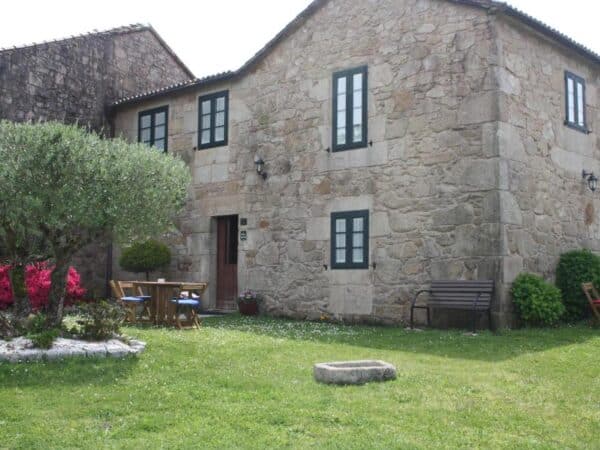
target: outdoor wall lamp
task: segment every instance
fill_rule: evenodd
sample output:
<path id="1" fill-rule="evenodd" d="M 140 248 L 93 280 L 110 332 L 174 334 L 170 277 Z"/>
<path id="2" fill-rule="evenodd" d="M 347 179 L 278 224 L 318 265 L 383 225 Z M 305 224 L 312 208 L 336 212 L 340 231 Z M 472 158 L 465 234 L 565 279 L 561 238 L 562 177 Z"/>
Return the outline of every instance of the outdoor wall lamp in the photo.
<path id="1" fill-rule="evenodd" d="M 594 174 L 593 172 L 586 172 L 586 170 L 582 170 L 582 178 L 586 180 L 589 188 L 592 192 L 595 192 L 598 186 L 598 179 Z"/>
<path id="2" fill-rule="evenodd" d="M 266 180 L 268 175 L 265 171 L 264 168 L 265 163 L 264 162 L 260 156 L 256 155 L 254 161 L 256 168 L 257 173 L 264 179 L 262 180 Z"/>

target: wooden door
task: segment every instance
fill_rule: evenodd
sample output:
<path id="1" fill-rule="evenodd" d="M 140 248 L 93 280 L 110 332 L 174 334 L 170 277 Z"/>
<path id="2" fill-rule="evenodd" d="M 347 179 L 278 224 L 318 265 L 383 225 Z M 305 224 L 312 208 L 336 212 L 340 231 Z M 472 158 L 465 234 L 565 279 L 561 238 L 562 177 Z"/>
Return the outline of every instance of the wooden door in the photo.
<path id="1" fill-rule="evenodd" d="M 237 295 L 237 269 L 238 247 L 238 216 L 227 216 L 217 218 L 217 296 L 216 303 L 217 309 L 235 309 L 235 299 Z"/>

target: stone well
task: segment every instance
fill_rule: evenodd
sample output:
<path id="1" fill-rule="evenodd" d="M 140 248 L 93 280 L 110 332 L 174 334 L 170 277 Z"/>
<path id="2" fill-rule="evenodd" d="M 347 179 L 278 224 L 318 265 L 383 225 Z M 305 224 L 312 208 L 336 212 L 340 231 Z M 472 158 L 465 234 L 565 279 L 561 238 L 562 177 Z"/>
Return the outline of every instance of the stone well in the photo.
<path id="1" fill-rule="evenodd" d="M 375 360 L 363 360 L 361 361 L 333 362 L 327 363 L 319 363 L 314 366 L 314 376 L 316 381 L 327 384 L 358 385 L 373 382 L 378 382 L 392 380 L 396 379 L 396 368 L 392 365 L 383 361 Z"/>

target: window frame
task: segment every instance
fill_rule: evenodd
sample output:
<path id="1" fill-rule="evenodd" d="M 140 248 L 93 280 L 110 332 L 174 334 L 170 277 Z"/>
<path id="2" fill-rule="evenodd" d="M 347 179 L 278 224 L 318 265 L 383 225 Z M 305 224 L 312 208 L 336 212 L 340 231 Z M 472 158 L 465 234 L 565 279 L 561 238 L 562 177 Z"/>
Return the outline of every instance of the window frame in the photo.
<path id="1" fill-rule="evenodd" d="M 586 105 L 586 84 L 585 79 L 569 71 L 565 71 L 565 119 L 564 124 L 570 128 L 586 133 L 588 133 Z M 570 80 L 572 80 L 574 85 L 574 91 L 573 95 L 574 105 L 573 104 L 575 121 L 571 122 L 569 119 L 569 92 L 568 85 Z M 578 84 L 581 84 L 582 88 L 582 92 L 583 106 L 582 110 L 583 114 L 583 126 L 579 124 L 579 111 Z"/>
<path id="2" fill-rule="evenodd" d="M 201 96 L 198 99 L 198 143 L 197 148 L 200 150 L 224 146 L 228 146 L 228 139 L 229 103 L 229 91 L 227 90 L 217 92 Z M 217 112 L 216 109 L 216 100 L 221 97 L 225 97 L 224 122 L 224 140 L 216 142 L 215 139 L 216 121 L 215 121 Z M 206 101 L 211 101 L 211 110 L 210 115 L 211 119 L 210 130 L 210 142 L 202 145 L 202 134 L 203 130 L 202 125 L 202 103 Z"/>
<path id="3" fill-rule="evenodd" d="M 335 212 L 331 213 L 331 229 L 330 233 L 331 261 L 331 266 L 332 270 L 345 269 L 347 270 L 368 269 L 369 265 L 369 210 L 357 210 L 353 211 Z M 355 247 L 353 245 L 353 218 L 363 218 L 363 261 L 359 263 L 352 262 L 352 253 Z M 340 219 L 346 219 L 346 229 L 345 233 L 346 237 L 346 262 L 340 264 L 336 260 L 336 252 L 337 248 L 336 243 L 336 221 Z"/>
<path id="4" fill-rule="evenodd" d="M 164 138 L 165 144 L 162 150 L 166 154 L 168 151 L 169 125 L 169 105 L 165 105 L 158 107 L 138 112 L 138 142 L 142 144 L 142 118 L 149 115 L 151 121 L 150 128 L 150 142 L 144 143 L 150 147 L 155 148 L 155 127 L 156 129 L 155 120 L 155 116 L 163 111 L 165 114 L 165 134 Z"/>
<path id="5" fill-rule="evenodd" d="M 333 82 L 332 91 L 333 95 L 332 124 L 332 146 L 333 152 L 349 150 L 367 147 L 368 137 L 368 65 L 358 67 L 333 73 Z M 357 74 L 363 74 L 362 87 L 362 140 L 358 142 L 352 142 L 353 130 L 353 77 Z M 346 144 L 338 144 L 337 137 L 338 79 L 347 77 L 346 86 Z"/>

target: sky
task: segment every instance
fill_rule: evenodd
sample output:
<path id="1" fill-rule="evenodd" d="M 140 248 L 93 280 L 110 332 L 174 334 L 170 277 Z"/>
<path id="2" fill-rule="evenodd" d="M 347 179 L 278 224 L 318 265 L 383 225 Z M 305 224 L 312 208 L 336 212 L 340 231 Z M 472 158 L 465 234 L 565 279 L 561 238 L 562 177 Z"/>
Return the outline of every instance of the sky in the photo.
<path id="1" fill-rule="evenodd" d="M 0 11 L 0 47 L 20 46 L 26 44 L 70 36 L 94 30 L 102 30 L 134 23 L 151 24 L 188 67 L 199 77 L 238 68 L 261 48 L 312 1 L 310 0 L 119 0 L 86 1 L 60 0 L 21 0 L 3 2 Z M 600 54 L 600 34 L 598 22 L 600 15 L 600 0 L 508 0 L 509 4 L 543 21 Z"/>

